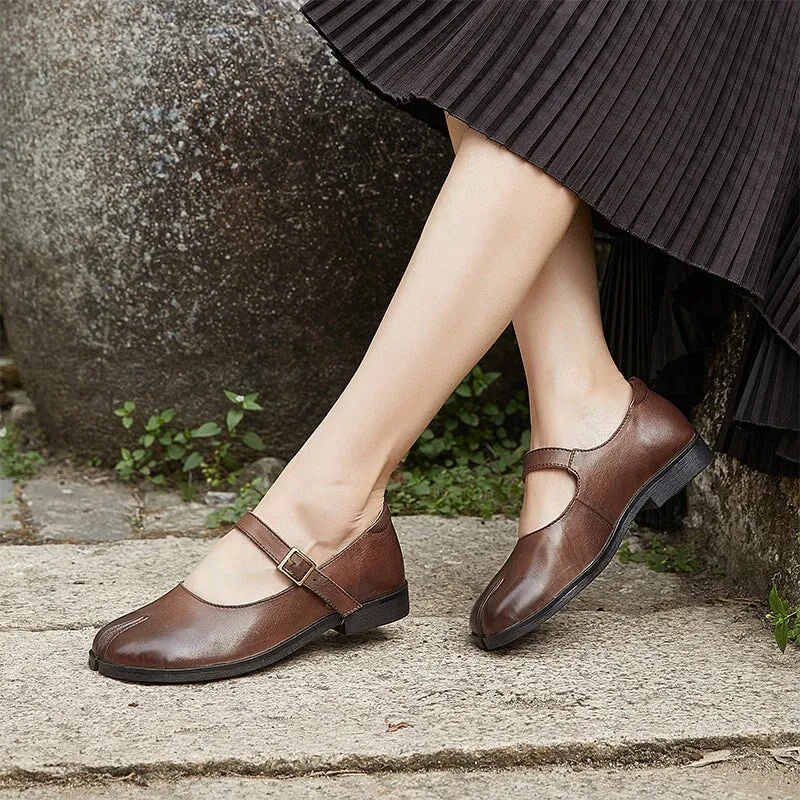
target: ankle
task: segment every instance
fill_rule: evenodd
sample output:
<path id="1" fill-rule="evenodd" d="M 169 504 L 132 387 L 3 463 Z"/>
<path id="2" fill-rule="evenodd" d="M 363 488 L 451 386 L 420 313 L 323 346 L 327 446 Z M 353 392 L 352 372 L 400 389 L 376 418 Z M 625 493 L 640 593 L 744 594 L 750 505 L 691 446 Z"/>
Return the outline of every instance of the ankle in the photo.
<path id="1" fill-rule="evenodd" d="M 528 377 L 528 386 L 531 403 L 534 407 L 545 407 L 561 403 L 582 404 L 591 399 L 613 391 L 615 387 L 628 382 L 611 358 L 598 358 L 593 361 L 583 356 L 575 363 L 562 363 L 545 367 L 539 366 Z"/>
<path id="2" fill-rule="evenodd" d="M 308 554 L 329 554 L 342 548 L 375 522 L 383 508 L 384 488 L 379 486 L 368 487 L 352 481 L 329 477 L 325 470 L 316 470 L 313 478 L 301 470 L 290 469 L 290 463 L 253 510 L 256 515 L 292 544 Z"/>
<path id="3" fill-rule="evenodd" d="M 632 398 L 632 387 L 625 377 L 617 371 L 615 376 L 606 374 L 605 378 L 596 378 L 574 384 L 567 390 L 567 384 L 559 384 L 550 395 L 542 396 L 540 390 L 538 399 L 531 403 L 531 448 L 550 447 L 593 447 L 600 444 L 613 433 L 622 421 Z"/>

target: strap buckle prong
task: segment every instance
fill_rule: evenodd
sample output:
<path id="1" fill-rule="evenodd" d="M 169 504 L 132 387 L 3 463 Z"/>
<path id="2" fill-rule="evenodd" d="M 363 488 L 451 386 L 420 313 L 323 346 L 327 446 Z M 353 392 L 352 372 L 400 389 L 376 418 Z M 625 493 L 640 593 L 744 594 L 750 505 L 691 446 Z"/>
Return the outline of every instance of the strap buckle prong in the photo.
<path id="1" fill-rule="evenodd" d="M 293 581 L 298 586 L 303 586 L 308 577 L 317 567 L 316 563 L 295 547 L 291 547 L 286 555 L 277 565 L 277 569 Z M 289 562 L 293 555 L 299 555 L 301 559 L 310 566 L 303 576 L 299 579 L 285 569 L 285 565 Z"/>

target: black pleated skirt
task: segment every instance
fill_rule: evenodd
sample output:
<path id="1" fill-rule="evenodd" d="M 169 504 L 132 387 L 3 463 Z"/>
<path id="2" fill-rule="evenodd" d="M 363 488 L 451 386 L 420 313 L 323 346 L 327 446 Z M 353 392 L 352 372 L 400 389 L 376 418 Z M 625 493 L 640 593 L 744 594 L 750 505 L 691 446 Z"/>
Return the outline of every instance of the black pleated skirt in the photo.
<path id="1" fill-rule="evenodd" d="M 732 305 L 744 306 L 748 328 L 715 446 L 757 469 L 779 475 L 797 475 L 800 467 L 800 249 L 798 156 L 800 149 L 800 1 L 578 0 L 308 0 L 300 11 L 325 39 L 335 57 L 370 90 L 446 135 L 445 110 L 540 168 L 581 197 L 592 209 L 596 235 L 609 238 L 612 248 L 600 282 L 604 321 L 611 350 L 623 371 L 641 376 L 688 412 L 703 393 L 706 353 Z"/>

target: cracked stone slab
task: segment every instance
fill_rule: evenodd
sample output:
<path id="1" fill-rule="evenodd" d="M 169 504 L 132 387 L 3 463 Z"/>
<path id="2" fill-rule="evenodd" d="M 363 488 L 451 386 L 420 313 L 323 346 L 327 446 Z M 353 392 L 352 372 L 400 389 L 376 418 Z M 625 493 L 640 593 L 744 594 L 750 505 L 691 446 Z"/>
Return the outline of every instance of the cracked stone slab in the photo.
<path id="1" fill-rule="evenodd" d="M 20 521 L 20 510 L 18 504 L 13 500 L 0 501 L 0 534 L 13 534 L 16 532 L 22 533 L 22 525 Z"/>
<path id="2" fill-rule="evenodd" d="M 9 500 L 13 500 L 15 496 L 15 486 L 13 481 L 7 478 L 0 478 L 0 503 Z"/>
<path id="3" fill-rule="evenodd" d="M 183 578 L 211 547 L 211 541 L 170 537 L 162 539 L 87 545 L 0 545 L 0 606 L 10 610 L 0 621 L 0 629 L 31 629 L 96 627 L 157 597 Z M 474 518 L 397 517 L 396 526 L 403 545 L 411 594 L 412 615 L 454 616 L 465 621 L 472 604 L 501 563 L 513 543 L 515 524 L 508 520 L 497 520 L 486 523 Z M 602 611 L 636 616 L 661 609 L 692 605 L 699 602 L 692 580 L 664 573 L 655 573 L 638 564 L 622 565 L 615 561 L 567 607 L 569 611 Z"/>
<path id="4" fill-rule="evenodd" d="M 170 764 L 189 770 L 230 763 L 268 775 L 346 769 L 367 771 L 548 763 L 566 759 L 611 761 L 617 753 L 636 754 L 640 760 L 692 742 L 710 749 L 746 742 L 755 747 L 800 740 L 800 707 L 786 700 L 796 693 L 800 652 L 780 653 L 757 621 L 744 612 L 712 606 L 676 609 L 637 617 L 583 611 L 549 622 L 532 636 L 503 651 L 489 654 L 474 646 L 461 620 L 426 617 L 411 618 L 373 633 L 347 639 L 331 633 L 291 658 L 260 672 L 232 680 L 181 686 L 148 686 L 112 681 L 91 671 L 85 662 L 92 631 L 0 632 L 0 692 L 6 712 L 0 718 L 0 777 L 19 769 L 68 776 L 90 769 L 142 770 Z"/>
<path id="5" fill-rule="evenodd" d="M 11 533 L 22 530 L 21 515 L 21 510 L 16 498 L 14 484 L 11 480 L 5 479 L 0 479 L 0 534 Z"/>
<path id="6" fill-rule="evenodd" d="M 143 510 L 137 526 L 137 534 L 143 537 L 171 534 L 184 535 L 208 532 L 209 527 L 207 520 L 213 509 L 206 504 L 192 501 L 186 503 L 178 493 L 162 491 L 147 491 L 144 496 Z"/>
<path id="7" fill-rule="evenodd" d="M 775 766 L 767 757 L 751 758 L 700 769 L 688 769 L 679 767 L 598 769 L 557 766 L 548 768 L 474 771 L 445 770 L 422 773 L 386 773 L 371 775 L 335 775 L 282 779 L 268 778 L 220 777 L 149 781 L 147 786 L 137 786 L 126 780 L 96 786 L 30 786 L 0 790 L 0 800 L 162 800 L 167 797 L 177 800 L 213 800 L 217 798 L 301 800 L 342 800 L 374 800 L 378 798 L 402 798 L 406 800 L 507 800 L 511 798 L 535 798 L 541 800 L 638 800 L 645 797 L 655 800 L 800 800 L 800 770 Z"/>
<path id="8" fill-rule="evenodd" d="M 31 479 L 23 486 L 23 500 L 29 508 L 33 538 L 40 541 L 60 541 L 65 542 L 88 541 L 108 542 L 130 538 L 133 532 L 132 526 L 138 514 L 138 503 L 131 488 L 122 484 L 111 482 L 96 485 L 44 476 Z"/>
<path id="9" fill-rule="evenodd" d="M 0 534 L 11 533 L 22 530 L 21 515 L 21 510 L 16 498 L 15 485 L 12 480 L 5 478 L 0 478 Z"/>

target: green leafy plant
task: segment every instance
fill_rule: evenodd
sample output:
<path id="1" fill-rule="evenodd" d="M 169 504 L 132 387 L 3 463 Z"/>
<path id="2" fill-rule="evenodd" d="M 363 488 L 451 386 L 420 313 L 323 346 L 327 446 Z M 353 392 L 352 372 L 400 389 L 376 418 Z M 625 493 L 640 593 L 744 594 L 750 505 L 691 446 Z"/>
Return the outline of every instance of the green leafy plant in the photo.
<path id="1" fill-rule="evenodd" d="M 645 563 L 652 571 L 691 574 L 703 572 L 706 566 L 696 550 L 693 542 L 672 545 L 664 543 L 658 536 L 652 536 L 642 550 L 631 550 L 629 541 L 624 541 L 617 554 L 620 562 L 624 564 L 631 563 Z"/>
<path id="2" fill-rule="evenodd" d="M 527 399 L 524 392 L 517 392 L 508 402 L 498 402 L 495 388 L 500 372 L 486 371 L 478 364 L 461 382 L 408 453 L 387 489 L 395 513 L 469 514 L 488 518 L 497 512 L 516 517 L 523 493 L 520 469 L 520 461 L 530 442 Z M 264 450 L 260 437 L 243 427 L 244 412 L 261 410 L 256 395 L 240 395 L 224 392 L 232 405 L 223 422 L 208 422 L 192 430 L 181 429 L 174 423 L 174 410 L 167 409 L 149 417 L 134 446 L 124 447 L 116 470 L 123 480 L 145 479 L 160 484 L 178 482 L 188 497 L 200 475 L 210 487 L 226 482 L 233 486 L 239 465 L 233 454 L 242 448 Z M 242 487 L 235 503 L 210 512 L 209 524 L 216 526 L 231 523 L 259 501 L 266 487 L 254 481 Z M 134 426 L 135 404 L 130 400 L 114 411 L 128 431 Z"/>
<path id="3" fill-rule="evenodd" d="M 448 467 L 434 467 L 404 471 L 398 479 L 389 483 L 387 489 L 391 494 L 391 507 L 399 513 L 409 514 L 468 515 L 477 516 L 487 519 L 496 514 L 503 514 L 510 517 L 517 516 L 523 493 L 523 484 L 516 470 L 509 474 L 495 474 L 488 467 L 474 468 L 463 466 Z"/>
<path id="4" fill-rule="evenodd" d="M 478 365 L 466 376 L 409 452 L 387 488 L 392 509 L 399 514 L 429 513 L 443 515 L 467 514 L 488 518 L 497 513 L 517 515 L 523 491 L 519 468 L 522 455 L 529 445 L 528 408 L 523 393 L 519 393 L 501 408 L 494 399 L 490 388 L 501 375 L 497 372 L 486 372 Z M 257 481 L 244 485 L 234 503 L 214 511 L 209 515 L 209 524 L 215 527 L 233 522 L 259 501 L 268 486 Z"/>
<path id="5" fill-rule="evenodd" d="M 161 486 L 173 483 L 181 485 L 186 496 L 191 494 L 189 488 L 200 475 L 207 485 L 214 487 L 226 482 L 232 483 L 241 465 L 237 451 L 244 449 L 263 451 L 265 446 L 258 434 L 242 425 L 246 413 L 262 411 L 262 406 L 257 401 L 258 393 L 240 394 L 225 390 L 225 395 L 232 405 L 221 422 L 209 421 L 191 429 L 176 426 L 174 409 L 168 408 L 150 415 L 145 422 L 135 444 L 121 448 L 121 458 L 114 468 L 122 480 L 146 480 Z M 136 404 L 130 400 L 114 411 L 127 431 L 134 427 Z"/>
<path id="6" fill-rule="evenodd" d="M 529 443 L 528 405 L 523 392 L 519 392 L 501 408 L 487 391 L 501 376 L 500 372 L 485 372 L 480 365 L 476 365 L 448 398 L 432 422 L 422 433 L 404 462 L 407 467 L 476 466 L 487 465 L 497 474 L 505 473 L 518 464 Z"/>
<path id="7" fill-rule="evenodd" d="M 492 386 L 502 374 L 486 371 L 478 364 L 456 388 L 404 459 L 402 469 L 388 485 L 393 511 L 409 514 L 429 513 L 444 515 L 468 514 L 488 518 L 497 512 L 512 516 L 517 514 L 523 491 L 519 468 L 522 456 L 529 446 L 528 405 L 523 392 L 519 392 L 501 407 L 493 396 Z"/>
<path id="8" fill-rule="evenodd" d="M 44 457 L 36 450 L 24 450 L 21 443 L 22 437 L 18 429 L 10 423 L 0 427 L 0 477 L 8 478 L 14 480 L 21 480 L 33 476 L 44 463 Z"/>
<path id="9" fill-rule="evenodd" d="M 770 611 L 766 616 L 767 621 L 772 627 L 776 642 L 781 652 L 785 652 L 788 643 L 793 643 L 800 648 L 800 605 L 792 606 L 780 596 L 775 585 L 773 585 L 768 596 Z"/>

